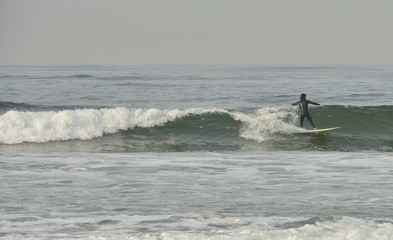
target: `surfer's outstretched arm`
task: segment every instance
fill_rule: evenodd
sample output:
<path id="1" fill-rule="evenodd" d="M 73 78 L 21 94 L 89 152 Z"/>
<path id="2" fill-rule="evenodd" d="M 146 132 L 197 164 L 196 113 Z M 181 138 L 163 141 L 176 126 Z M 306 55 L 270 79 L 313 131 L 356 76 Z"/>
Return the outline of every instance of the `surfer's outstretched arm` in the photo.
<path id="1" fill-rule="evenodd" d="M 299 105 L 299 101 L 292 103 L 292 107 L 293 106 Z"/>
<path id="2" fill-rule="evenodd" d="M 310 104 L 317 105 L 321 105 L 319 103 L 313 102 L 308 100 L 308 103 Z"/>
<path id="3" fill-rule="evenodd" d="M 325 107 L 323 106 L 325 105 L 314 102 L 308 100 L 308 103 L 315 105 L 317 105 L 321 107 Z"/>

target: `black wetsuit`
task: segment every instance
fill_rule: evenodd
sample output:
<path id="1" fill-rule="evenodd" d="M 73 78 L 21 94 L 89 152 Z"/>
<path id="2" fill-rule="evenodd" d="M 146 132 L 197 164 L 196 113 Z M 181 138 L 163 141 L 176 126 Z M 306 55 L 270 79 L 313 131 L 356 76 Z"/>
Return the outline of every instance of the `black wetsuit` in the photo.
<path id="1" fill-rule="evenodd" d="M 303 127 L 303 123 L 305 118 L 307 118 L 313 128 L 315 128 L 315 124 L 313 122 L 308 110 L 308 105 L 309 103 L 315 105 L 319 105 L 321 104 L 317 103 L 304 99 L 302 99 L 292 104 L 292 106 L 298 105 L 300 107 L 301 111 L 300 122 L 300 126 Z"/>

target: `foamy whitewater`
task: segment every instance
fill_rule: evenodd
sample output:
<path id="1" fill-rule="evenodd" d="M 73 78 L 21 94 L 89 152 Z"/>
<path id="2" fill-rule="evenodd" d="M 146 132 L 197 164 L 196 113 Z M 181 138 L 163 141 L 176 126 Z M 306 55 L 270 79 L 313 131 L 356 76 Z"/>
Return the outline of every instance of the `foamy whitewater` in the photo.
<path id="1" fill-rule="evenodd" d="M 0 66 L 0 192 L 0 239 L 393 239 L 393 105 L 393 66 L 230 66 L 142 65 L 138 66 Z M 324 104 L 325 108 L 310 106 L 311 115 L 318 128 L 340 126 L 340 129 L 326 134 L 309 134 L 310 125 L 305 120 L 305 128 L 299 128 L 299 110 L 291 106 L 304 91 L 312 101 Z"/>

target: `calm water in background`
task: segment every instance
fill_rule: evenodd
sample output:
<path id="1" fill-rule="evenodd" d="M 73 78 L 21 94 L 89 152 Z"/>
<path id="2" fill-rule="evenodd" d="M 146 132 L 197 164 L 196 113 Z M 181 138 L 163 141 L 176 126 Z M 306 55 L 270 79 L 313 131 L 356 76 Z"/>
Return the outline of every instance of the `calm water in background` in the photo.
<path id="1" fill-rule="evenodd" d="M 140 66 L 0 66 L 0 152 L 0 180 L 1 184 L 0 215 L 0 236 L 6 239 L 273 239 L 390 239 L 393 235 L 393 145 L 392 66 L 227 66 L 146 65 Z M 324 135 L 300 134 L 304 131 L 298 127 L 298 111 L 289 105 L 298 99 L 301 92 L 307 93 L 310 100 L 325 104 L 326 108 L 311 108 L 311 114 L 318 127 L 342 126 L 341 130 Z"/>

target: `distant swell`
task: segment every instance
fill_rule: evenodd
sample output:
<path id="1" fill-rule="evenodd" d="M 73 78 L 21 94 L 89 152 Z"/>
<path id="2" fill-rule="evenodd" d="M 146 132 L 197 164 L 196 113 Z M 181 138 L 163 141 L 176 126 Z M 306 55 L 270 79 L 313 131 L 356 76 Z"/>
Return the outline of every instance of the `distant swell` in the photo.
<path id="1" fill-rule="evenodd" d="M 0 109 L 17 109 L 33 107 L 34 106 L 29 104 L 23 103 L 6 102 L 0 102 Z"/>

